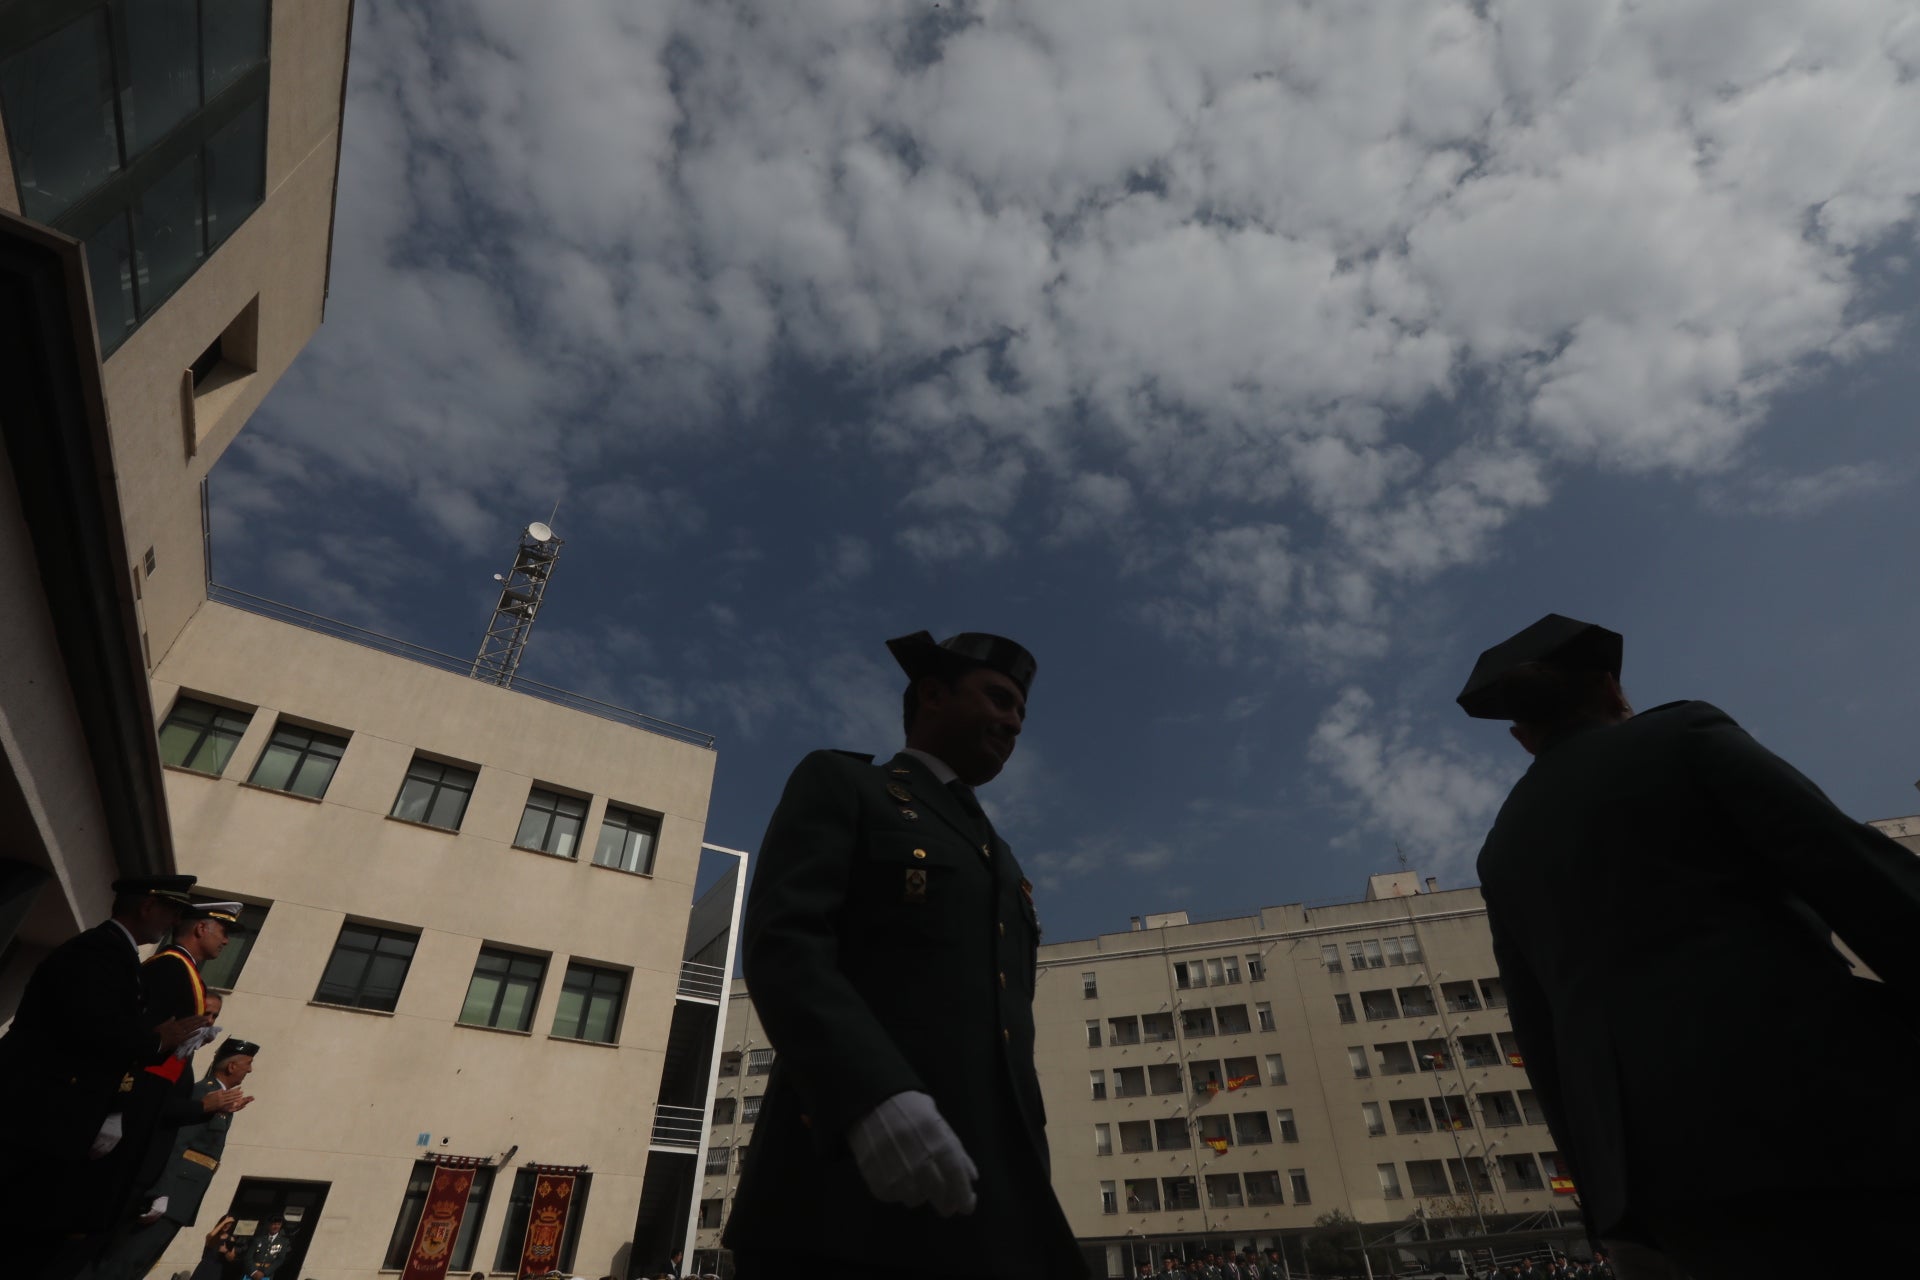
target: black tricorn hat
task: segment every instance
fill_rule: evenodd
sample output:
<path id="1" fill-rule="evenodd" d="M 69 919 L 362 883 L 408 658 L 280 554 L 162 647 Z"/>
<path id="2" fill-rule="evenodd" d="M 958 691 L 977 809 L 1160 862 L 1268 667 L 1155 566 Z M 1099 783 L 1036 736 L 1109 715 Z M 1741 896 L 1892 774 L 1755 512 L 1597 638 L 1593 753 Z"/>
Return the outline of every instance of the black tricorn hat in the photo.
<path id="1" fill-rule="evenodd" d="M 189 892 L 196 882 L 196 876 L 176 874 L 140 876 L 123 878 L 112 883 L 112 892 L 118 896 L 154 896 L 183 907 L 190 904 Z"/>
<path id="2" fill-rule="evenodd" d="M 887 648 L 912 681 L 930 675 L 952 675 L 977 667 L 985 667 L 1005 675 L 1017 685 L 1024 697 L 1028 695 L 1037 667 L 1036 659 L 1023 647 L 1007 638 L 985 633 L 961 633 L 937 644 L 925 630 L 887 641 Z"/>
<path id="3" fill-rule="evenodd" d="M 1543 710 L 1537 676 L 1543 668 L 1561 671 L 1603 671 L 1618 677 L 1622 664 L 1623 636 L 1597 625 L 1551 613 L 1510 638 L 1482 652 L 1457 702 L 1472 718 L 1519 720 L 1537 718 Z"/>
<path id="4" fill-rule="evenodd" d="M 214 1059 L 216 1064 L 230 1057 L 244 1055 L 256 1055 L 260 1050 L 259 1044 L 234 1037 L 228 1037 L 216 1051 Z"/>

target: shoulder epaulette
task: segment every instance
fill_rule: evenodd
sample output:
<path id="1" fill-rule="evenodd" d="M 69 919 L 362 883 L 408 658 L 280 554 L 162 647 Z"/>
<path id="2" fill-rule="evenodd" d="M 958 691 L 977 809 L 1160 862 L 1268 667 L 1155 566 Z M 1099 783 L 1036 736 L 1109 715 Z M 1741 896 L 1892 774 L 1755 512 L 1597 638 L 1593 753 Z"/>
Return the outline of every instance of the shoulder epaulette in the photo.
<path id="1" fill-rule="evenodd" d="M 871 764 L 875 758 L 873 754 L 840 749 L 829 749 L 834 754 L 850 758 L 862 763 Z"/>

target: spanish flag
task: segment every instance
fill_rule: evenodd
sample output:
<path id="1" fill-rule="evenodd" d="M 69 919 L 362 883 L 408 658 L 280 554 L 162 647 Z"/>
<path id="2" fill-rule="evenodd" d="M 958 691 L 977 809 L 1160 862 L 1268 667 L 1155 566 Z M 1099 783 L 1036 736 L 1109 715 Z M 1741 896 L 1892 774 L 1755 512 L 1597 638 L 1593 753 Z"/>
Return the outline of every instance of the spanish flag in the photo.
<path id="1" fill-rule="evenodd" d="M 1207 1145 L 1218 1154 L 1224 1154 L 1229 1148 L 1229 1140 L 1224 1138 L 1209 1138 L 1204 1140 Z"/>
<path id="2" fill-rule="evenodd" d="M 1576 1193 L 1574 1181 L 1567 1177 L 1551 1177 L 1548 1182 L 1553 1193 L 1557 1195 L 1571 1195 Z"/>
<path id="3" fill-rule="evenodd" d="M 1258 1082 L 1258 1074 L 1250 1074 L 1232 1078 L 1227 1081 L 1226 1087 L 1228 1091 L 1234 1091 L 1248 1084 Z"/>
<path id="4" fill-rule="evenodd" d="M 1209 1079 L 1204 1086 L 1206 1091 L 1210 1095 L 1217 1095 L 1221 1090 L 1221 1086 L 1217 1080 Z"/>
<path id="5" fill-rule="evenodd" d="M 1524 1063 L 1522 1055 L 1517 1052 L 1507 1054 L 1507 1060 L 1510 1066 L 1518 1068 L 1524 1068 Z"/>

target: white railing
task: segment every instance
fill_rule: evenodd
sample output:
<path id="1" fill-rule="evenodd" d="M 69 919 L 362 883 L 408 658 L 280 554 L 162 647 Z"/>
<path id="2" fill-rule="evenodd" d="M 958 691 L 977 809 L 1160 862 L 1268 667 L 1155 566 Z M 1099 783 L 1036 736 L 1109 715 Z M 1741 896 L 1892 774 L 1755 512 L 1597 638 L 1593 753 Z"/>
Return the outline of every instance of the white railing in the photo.
<path id="1" fill-rule="evenodd" d="M 672 1106 L 662 1104 L 656 1106 L 651 1140 L 654 1145 L 698 1149 L 705 1124 L 706 1114 L 702 1109 Z"/>
<path id="2" fill-rule="evenodd" d="M 677 990 L 677 994 L 696 998 L 718 1000 L 726 996 L 726 971 L 721 967 L 686 960 L 681 969 Z"/>

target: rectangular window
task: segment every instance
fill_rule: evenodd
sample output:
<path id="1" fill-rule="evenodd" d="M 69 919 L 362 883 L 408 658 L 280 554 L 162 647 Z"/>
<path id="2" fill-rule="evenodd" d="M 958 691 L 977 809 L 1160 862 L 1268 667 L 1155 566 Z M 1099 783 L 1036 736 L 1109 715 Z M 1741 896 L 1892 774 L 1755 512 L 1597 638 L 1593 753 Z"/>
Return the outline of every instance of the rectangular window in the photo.
<path id="1" fill-rule="evenodd" d="M 1086 1021 L 1087 1042 L 1089 1048 L 1101 1048 L 1101 1025 L 1098 1019 L 1091 1019 Z"/>
<path id="2" fill-rule="evenodd" d="M 716 1127 L 730 1126 L 735 1124 L 737 1101 L 734 1097 L 720 1097 L 715 1099 L 711 1123 Z"/>
<path id="3" fill-rule="evenodd" d="M 1400 1200 L 1403 1194 L 1395 1164 L 1389 1162 L 1376 1165 L 1380 1188 L 1383 1199 L 1390 1200 Z"/>
<path id="4" fill-rule="evenodd" d="M 1371 1073 L 1370 1065 L 1364 1046 L 1350 1046 L 1347 1050 L 1352 1073 L 1355 1078 L 1368 1078 Z"/>
<path id="5" fill-rule="evenodd" d="M 1218 958 L 1205 961 L 1208 985 L 1217 986 L 1226 984 L 1222 962 Z"/>
<path id="6" fill-rule="evenodd" d="M 1387 1076 L 1410 1074 L 1419 1069 L 1411 1052 L 1405 1042 L 1387 1042 L 1374 1045 L 1374 1051 L 1379 1056 L 1380 1075 Z"/>
<path id="7" fill-rule="evenodd" d="M 1275 1170 L 1244 1173 L 1246 1199 L 1248 1206 L 1269 1206 L 1283 1203 L 1279 1174 Z"/>
<path id="8" fill-rule="evenodd" d="M 1204 967 L 1198 962 L 1176 962 L 1173 966 L 1176 988 L 1182 990 L 1205 986 Z"/>
<path id="9" fill-rule="evenodd" d="M 748 1095 L 742 1100 L 741 1122 L 747 1124 L 756 1123 L 765 1095 Z"/>
<path id="10" fill-rule="evenodd" d="M 1101 1213 L 1109 1215 L 1118 1214 L 1118 1199 L 1116 1183 L 1112 1181 L 1101 1181 L 1100 1189 Z"/>
<path id="11" fill-rule="evenodd" d="M 1302 1169 L 1289 1170 L 1289 1177 L 1293 1199 L 1296 1205 L 1307 1204 L 1311 1202 L 1306 1171 Z"/>
<path id="12" fill-rule="evenodd" d="M 1281 1141 L 1285 1143 L 1295 1143 L 1299 1141 L 1299 1135 L 1294 1118 L 1294 1112 L 1290 1109 L 1282 1109 L 1275 1112 Z"/>
<path id="13" fill-rule="evenodd" d="M 1382 989 L 1362 992 L 1361 999 L 1364 1015 L 1368 1021 L 1383 1021 L 1398 1018 L 1400 1013 L 1394 994 L 1391 990 Z"/>
<path id="14" fill-rule="evenodd" d="M 698 1220 L 698 1228 L 705 1230 L 719 1229 L 723 1224 L 724 1200 L 720 1198 L 705 1198 L 700 1201 Z"/>
<path id="15" fill-rule="evenodd" d="M 652 874 L 661 821 L 660 817 L 609 804 L 599 831 L 593 862 L 598 865 L 639 874 Z"/>
<path id="16" fill-rule="evenodd" d="M 1218 1006 L 1214 1011 L 1220 1034 L 1229 1036 L 1249 1033 L 1253 1029 L 1245 1005 Z"/>
<path id="17" fill-rule="evenodd" d="M 1507 1128 L 1520 1126 L 1523 1122 L 1519 1108 L 1510 1092 L 1504 1091 L 1482 1092 L 1477 1095 L 1481 1110 L 1482 1122 L 1487 1128 Z"/>
<path id="18" fill-rule="evenodd" d="M 1193 1210 L 1199 1208 L 1198 1190 L 1196 1180 L 1190 1176 L 1162 1178 L 1162 1199 L 1167 1211 Z"/>
<path id="19" fill-rule="evenodd" d="M 588 806 L 586 800 L 534 786 L 530 792 L 513 844 L 518 848 L 570 859 L 575 857 Z"/>
<path id="20" fill-rule="evenodd" d="M 1203 1038 L 1215 1035 L 1215 1023 L 1212 1009 L 1202 1007 L 1182 1010 L 1181 1015 L 1182 1031 L 1188 1038 Z"/>
<path id="21" fill-rule="evenodd" d="M 1255 1004 L 1255 1012 L 1259 1030 L 1263 1032 L 1270 1032 L 1275 1030 L 1275 1024 L 1272 1009 L 1271 1002 L 1262 1001 Z"/>
<path id="22" fill-rule="evenodd" d="M 425 1206 L 436 1162 L 421 1160 L 415 1162 L 383 1263 L 386 1269 L 403 1269 Z M 466 1207 L 459 1231 L 452 1243 L 449 1268 L 463 1271 L 471 1266 L 496 1171 L 493 1167 L 483 1165 L 471 1170 L 472 1177 L 468 1186 Z"/>
<path id="23" fill-rule="evenodd" d="M 1376 940 L 1366 940 L 1363 944 L 1366 959 L 1367 967 L 1373 969 L 1384 967 L 1385 963 L 1380 945 Z"/>
<path id="24" fill-rule="evenodd" d="M 1156 1063 L 1148 1066 L 1148 1090 L 1155 1095 L 1179 1094 L 1184 1091 L 1184 1082 L 1180 1066 L 1176 1063 Z"/>
<path id="25" fill-rule="evenodd" d="M 419 939 L 417 934 L 399 930 L 346 922 L 341 929 L 314 998 L 316 1002 L 393 1012 Z"/>
<path id="26" fill-rule="evenodd" d="M 1155 1179 L 1126 1180 L 1125 1185 L 1128 1211 L 1132 1213 L 1157 1212 L 1161 1208 L 1158 1185 Z"/>
<path id="27" fill-rule="evenodd" d="M 1530 1089 L 1518 1090 L 1517 1098 L 1525 1123 L 1532 1125 L 1545 1123 L 1545 1117 L 1535 1092 Z"/>
<path id="28" fill-rule="evenodd" d="M 740 1074 L 742 1055 L 740 1051 L 726 1051 L 721 1054 L 718 1075 L 723 1078 L 736 1077 Z"/>
<path id="29" fill-rule="evenodd" d="M 1424 957 L 1416 936 L 1410 934 L 1400 936 L 1401 949 L 1408 964 L 1419 964 L 1424 962 Z"/>
<path id="30" fill-rule="evenodd" d="M 1159 1043 L 1173 1040 L 1175 1036 L 1172 1014 L 1167 1012 L 1141 1015 L 1143 1038 L 1149 1043 Z"/>
<path id="31" fill-rule="evenodd" d="M 1249 982 L 1259 982 L 1264 980 L 1266 975 L 1263 957 L 1259 954 L 1248 954 L 1246 958 L 1246 966 L 1247 978 Z"/>
<path id="32" fill-rule="evenodd" d="M 1446 1164 L 1456 1194 L 1468 1195 L 1469 1181 L 1473 1190 L 1479 1192 L 1492 1192 L 1493 1185 L 1484 1157 L 1466 1157 L 1465 1165 L 1459 1158 L 1447 1159 Z"/>
<path id="33" fill-rule="evenodd" d="M 1401 1099 L 1391 1101 L 1389 1105 L 1395 1134 L 1401 1135 L 1432 1132 L 1432 1122 L 1427 1103 L 1422 1099 Z"/>
<path id="34" fill-rule="evenodd" d="M 626 992 L 627 978 L 623 972 L 574 961 L 568 965 L 551 1034 L 555 1037 L 614 1044 L 618 1033 L 621 1010 Z M 759 1054 L 765 1051 L 771 1059 L 771 1051 L 755 1050 L 749 1060 L 748 1075 L 758 1074 L 755 1063 Z"/>
<path id="35" fill-rule="evenodd" d="M 0 109 L 4 110 L 22 215 L 30 219 L 49 223 L 121 168 L 115 108 L 116 91 L 106 9 L 103 5 L 0 63 Z"/>
<path id="36" fill-rule="evenodd" d="M 1324 967 L 1331 972 L 1341 972 L 1345 970 L 1341 961 L 1338 945 L 1334 943 L 1324 943 L 1321 948 L 1322 962 Z"/>
<path id="37" fill-rule="evenodd" d="M 1386 1131 L 1379 1103 L 1370 1101 L 1360 1104 L 1367 1133 L 1371 1137 L 1383 1136 Z"/>
<path id="38" fill-rule="evenodd" d="M 1213 1208 L 1235 1208 L 1244 1206 L 1239 1174 L 1235 1173 L 1205 1175 L 1209 1206 Z"/>
<path id="39" fill-rule="evenodd" d="M 1404 965 L 1405 960 L 1397 937 L 1387 937 L 1382 940 L 1382 948 L 1387 964 L 1394 966 Z"/>
<path id="40" fill-rule="evenodd" d="M 1224 1084 L 1219 1060 L 1189 1062 L 1188 1067 L 1193 1092 L 1197 1094 L 1205 1092 L 1217 1093 Z"/>
<path id="41" fill-rule="evenodd" d="M 1437 1011 L 1430 988 L 1422 985 L 1399 988 L 1396 994 L 1406 1017 L 1431 1017 L 1436 1015 Z"/>
<path id="42" fill-rule="evenodd" d="M 1481 1008 L 1480 1000 L 1473 981 L 1456 981 L 1442 984 L 1441 991 L 1442 997 L 1449 1011 L 1457 1013 L 1475 1012 Z"/>
<path id="43" fill-rule="evenodd" d="M 1226 1142 L 1230 1147 L 1233 1139 L 1233 1131 L 1230 1117 L 1225 1114 L 1201 1115 L 1197 1119 L 1197 1128 L 1199 1136 L 1204 1143 Z"/>
<path id="44" fill-rule="evenodd" d="M 1445 1038 L 1430 1038 L 1412 1042 L 1412 1052 L 1417 1070 L 1431 1072 L 1452 1069 L 1452 1058 Z"/>
<path id="45" fill-rule="evenodd" d="M 1462 1130 L 1474 1128 L 1470 1112 L 1464 1100 L 1456 1095 L 1431 1098 L 1431 1104 L 1436 1123 L 1443 1129 Z"/>
<path id="46" fill-rule="evenodd" d="M 1269 1085 L 1285 1085 L 1287 1081 L 1284 1065 L 1283 1055 L 1277 1053 L 1265 1055 L 1266 1080 Z"/>
<path id="47" fill-rule="evenodd" d="M 1367 967 L 1365 953 L 1362 943 L 1358 941 L 1348 942 L 1348 959 L 1350 967 L 1356 971 L 1362 971 Z"/>
<path id="48" fill-rule="evenodd" d="M 776 1056 L 776 1051 L 770 1048 L 750 1050 L 747 1056 L 747 1068 L 746 1073 L 749 1077 L 759 1075 L 770 1075 Z"/>
<path id="49" fill-rule="evenodd" d="M 724 1175 L 729 1171 L 731 1156 L 731 1146 L 725 1143 L 714 1143 L 709 1145 L 704 1171 L 706 1175 Z"/>
<path id="50" fill-rule="evenodd" d="M 317 799 L 323 797 L 341 759 L 348 740 L 344 737 L 303 728 L 282 721 L 275 729 L 248 780 L 251 784 Z"/>
<path id="51" fill-rule="evenodd" d="M 1500 1008 L 1506 1006 L 1506 999 L 1503 983 L 1497 978 L 1479 979 L 1479 986 L 1486 1008 Z"/>
<path id="52" fill-rule="evenodd" d="M 483 947 L 480 952 L 458 1020 L 462 1024 L 522 1031 L 529 1031 L 546 965 L 544 958 L 493 947 Z"/>
<path id="53" fill-rule="evenodd" d="M 241 906 L 239 931 L 229 935 L 229 940 L 218 956 L 208 960 L 200 966 L 201 979 L 209 989 L 227 991 L 234 988 L 269 913 L 269 906 L 248 903 Z M 214 898 L 199 898 L 200 902 L 222 900 Z"/>
<path id="54" fill-rule="evenodd" d="M 416 754 L 409 768 L 390 816 L 450 830 L 458 830 L 477 779 L 475 770 L 442 763 Z"/>
<path id="55" fill-rule="evenodd" d="M 540 1175 L 538 1170 L 523 1168 L 517 1172 L 495 1260 L 494 1270 L 517 1274 L 527 1233 L 535 1183 Z M 574 1192 L 566 1212 L 559 1255 L 555 1260 L 557 1272 L 572 1272 L 583 1218 L 590 1198 L 593 1176 L 590 1172 L 575 1175 Z"/>
<path id="56" fill-rule="evenodd" d="M 1121 1018 L 1112 1018 L 1108 1020 L 1108 1043 L 1117 1046 L 1138 1044 L 1141 1040 L 1139 1018 L 1132 1016 Z"/>
<path id="57" fill-rule="evenodd" d="M 1089 1077 L 1091 1099 L 1095 1101 L 1105 1100 L 1107 1096 L 1107 1088 L 1104 1070 L 1090 1070 Z"/>
<path id="58" fill-rule="evenodd" d="M 1094 1146 L 1096 1156 L 1110 1156 L 1112 1152 L 1112 1140 L 1111 1125 L 1104 1123 L 1094 1125 Z"/>
<path id="59" fill-rule="evenodd" d="M 1083 997 L 1089 999 L 1096 998 L 1098 994 L 1097 979 L 1097 972 L 1086 972 L 1082 974 Z"/>
<path id="60" fill-rule="evenodd" d="M 1461 1035 L 1458 1040 L 1461 1056 L 1465 1065 L 1470 1068 L 1480 1069 L 1505 1065 L 1505 1058 L 1499 1054 L 1493 1035 Z"/>
<path id="61" fill-rule="evenodd" d="M 1117 1098 L 1140 1097 L 1146 1094 L 1144 1072 L 1142 1067 L 1130 1067 L 1118 1068 L 1113 1071 L 1113 1096 Z"/>
<path id="62" fill-rule="evenodd" d="M 1340 1023 L 1344 1024 L 1356 1022 L 1353 1005 L 1349 995 L 1342 993 L 1334 996 Z"/>
<path id="63" fill-rule="evenodd" d="M 1223 957 L 1221 962 L 1224 971 L 1226 985 L 1237 985 L 1240 981 L 1239 959 L 1234 956 Z"/>
<path id="64" fill-rule="evenodd" d="M 1265 1112 L 1234 1113 L 1234 1140 L 1236 1144 L 1245 1146 L 1270 1144 L 1272 1140 L 1272 1131 Z"/>
<path id="65" fill-rule="evenodd" d="M 1118 1132 L 1122 1154 L 1136 1154 L 1150 1152 L 1154 1149 L 1152 1126 L 1147 1120 L 1120 1122 Z"/>
<path id="66" fill-rule="evenodd" d="M 1258 1061 L 1251 1055 L 1226 1059 L 1224 1063 L 1224 1082 L 1236 1088 L 1257 1087 L 1261 1084 Z"/>
<path id="67" fill-rule="evenodd" d="M 159 745 L 163 763 L 220 777 L 251 718 L 252 712 L 237 711 L 182 695 L 177 698 L 172 710 L 159 730 Z"/>
<path id="68" fill-rule="evenodd" d="M 1139 1150 L 1186 1151 L 1190 1149 L 1188 1123 L 1183 1117 L 1161 1117 L 1152 1122 L 1152 1145 L 1139 1148 Z"/>
<path id="69" fill-rule="evenodd" d="M 1449 1190 L 1443 1162 L 1437 1159 L 1406 1162 L 1409 1190 L 1413 1196 L 1423 1198 L 1449 1195 Z"/>

